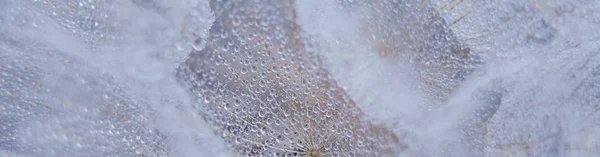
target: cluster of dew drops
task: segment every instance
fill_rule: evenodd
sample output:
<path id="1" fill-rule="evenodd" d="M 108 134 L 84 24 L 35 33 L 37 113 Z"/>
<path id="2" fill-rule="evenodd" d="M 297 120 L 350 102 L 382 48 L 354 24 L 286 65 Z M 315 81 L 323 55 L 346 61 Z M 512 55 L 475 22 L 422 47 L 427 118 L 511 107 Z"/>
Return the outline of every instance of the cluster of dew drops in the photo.
<path id="1" fill-rule="evenodd" d="M 302 30 L 297 23 L 294 1 L 246 0 L 212 0 L 209 7 L 215 17 L 206 39 L 199 38 L 191 43 L 192 51 L 185 61 L 178 66 L 176 74 L 179 83 L 186 87 L 195 101 L 189 105 L 203 117 L 213 131 L 222 136 L 236 154 L 251 156 L 392 156 L 402 151 L 407 147 L 400 137 L 383 126 L 369 122 L 356 104 L 332 78 L 316 53 L 315 43 L 303 37 Z M 151 126 L 152 109 L 143 101 L 128 97 L 129 93 L 112 77 L 97 73 L 98 69 L 87 66 L 75 57 L 53 52 L 62 49 L 35 43 L 28 47 L 13 43 L 28 43 L 35 39 L 3 37 L 0 44 L 0 101 L 0 148 L 21 154 L 41 155 L 50 152 L 51 155 L 70 154 L 84 156 L 99 154 L 110 156 L 153 155 L 164 155 L 168 152 L 165 140 L 169 138 Z M 453 40 L 436 13 L 428 16 L 431 10 L 425 9 L 422 14 L 398 2 L 388 5 L 389 0 L 381 3 L 348 3 L 344 2 L 339 5 L 352 9 L 354 4 L 365 5 L 359 13 L 372 16 L 363 18 L 372 20 L 364 32 L 380 35 L 378 39 L 366 39 L 384 56 L 408 49 L 417 51 L 434 50 L 439 53 L 423 53 L 413 58 L 418 62 L 464 67 L 459 61 L 452 62 L 459 57 L 447 55 L 468 51 L 447 40 Z M 19 2 L 3 2 L 11 16 L 30 12 L 30 16 L 14 17 L 2 16 L 1 20 L 15 25 L 35 29 L 55 21 L 61 33 L 74 36 L 76 40 L 82 40 L 83 46 L 92 50 L 125 45 L 128 37 L 120 34 L 127 32 L 125 22 L 116 20 L 119 15 L 110 11 L 130 3 L 111 1 L 75 1 L 34 0 Z M 48 85 L 42 83 L 45 72 L 38 62 L 53 59 L 61 60 L 59 68 L 64 72 L 55 74 L 61 81 Z M 131 4 L 154 11 L 159 14 L 167 7 L 154 6 L 152 1 L 147 2 L 132 0 Z M 20 130 L 49 130 L 43 133 L 34 131 L 28 135 L 36 139 L 23 139 Z M 399 19 L 393 15 L 399 11 L 413 16 L 417 19 Z M 413 30 L 415 25 L 426 25 L 425 31 Z M 47 142 L 55 144 L 47 147 L 32 148 Z M 396 27 L 405 29 L 402 33 L 394 32 Z M 434 80 L 442 85 L 448 80 Z M 198 37 L 199 32 L 195 32 L 189 36 Z M 391 21 L 391 25 L 379 25 Z M 32 55 L 26 52 L 40 52 Z M 164 34 L 157 33 L 154 38 Z"/>
<path id="2" fill-rule="evenodd" d="M 331 79 L 323 68 L 320 61 L 310 49 L 310 45 L 300 38 L 300 31 L 295 22 L 295 15 L 292 2 L 275 3 L 268 1 L 252 1 L 234 0 L 211 3 L 211 8 L 215 14 L 215 21 L 209 31 L 210 37 L 206 40 L 204 49 L 192 53 L 179 69 L 178 76 L 190 89 L 199 104 L 194 107 L 207 121 L 213 130 L 223 136 L 227 142 L 238 154 L 256 156 L 387 156 L 400 152 L 404 146 L 395 135 L 385 128 L 371 123 L 362 119 L 362 113 L 354 103 L 335 82 Z"/>

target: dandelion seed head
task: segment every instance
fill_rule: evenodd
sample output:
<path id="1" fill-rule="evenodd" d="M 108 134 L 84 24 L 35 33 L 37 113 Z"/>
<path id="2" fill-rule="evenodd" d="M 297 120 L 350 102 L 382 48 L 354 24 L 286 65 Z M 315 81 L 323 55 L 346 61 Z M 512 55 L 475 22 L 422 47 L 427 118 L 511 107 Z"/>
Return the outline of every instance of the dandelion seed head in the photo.
<path id="1" fill-rule="evenodd" d="M 234 0 L 215 3 L 211 3 L 216 19 L 210 30 L 210 36 L 203 51 L 195 51 L 179 70 L 179 74 L 185 83 L 195 85 L 189 90 L 198 96 L 198 102 L 203 104 L 197 110 L 212 126 L 216 133 L 222 134 L 231 147 L 239 154 L 252 156 L 273 154 L 277 156 L 299 155 L 304 156 L 369 156 L 396 153 L 403 148 L 398 139 L 384 138 L 394 134 L 384 128 L 373 127 L 369 122 L 362 118 L 362 114 L 358 108 L 344 93 L 327 74 L 317 56 L 308 50 L 305 41 L 297 37 L 301 31 L 296 24 L 292 3 L 273 3 L 269 1 L 239 1 Z M 232 48 L 220 48 L 224 45 Z M 214 68 L 213 72 L 207 71 Z"/>

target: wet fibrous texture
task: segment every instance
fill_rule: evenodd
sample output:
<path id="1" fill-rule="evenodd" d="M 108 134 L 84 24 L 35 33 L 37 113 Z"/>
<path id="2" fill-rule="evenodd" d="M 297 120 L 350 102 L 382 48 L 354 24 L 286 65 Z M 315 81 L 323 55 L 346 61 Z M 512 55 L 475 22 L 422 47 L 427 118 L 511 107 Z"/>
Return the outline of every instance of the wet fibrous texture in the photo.
<path id="1" fill-rule="evenodd" d="M 228 144 L 240 155 L 265 156 L 393 156 L 407 147 L 399 137 L 381 125 L 375 125 L 366 120 L 360 110 L 323 68 L 320 61 L 299 36 L 299 29 L 295 22 L 295 15 L 291 2 L 284 2 L 232 0 L 210 3 L 217 19 L 210 29 L 205 49 L 193 52 L 179 70 L 178 77 L 189 86 L 198 103 L 195 109 L 207 120 L 213 130 L 227 139 Z"/>
<path id="2" fill-rule="evenodd" d="M 152 156 L 224 157 L 235 156 L 364 156 L 431 157 L 578 156 L 600 156 L 600 30 L 600 3 L 596 0 L 512 0 L 492 1 L 470 0 L 146 0 L 0 0 L 0 156 Z"/>

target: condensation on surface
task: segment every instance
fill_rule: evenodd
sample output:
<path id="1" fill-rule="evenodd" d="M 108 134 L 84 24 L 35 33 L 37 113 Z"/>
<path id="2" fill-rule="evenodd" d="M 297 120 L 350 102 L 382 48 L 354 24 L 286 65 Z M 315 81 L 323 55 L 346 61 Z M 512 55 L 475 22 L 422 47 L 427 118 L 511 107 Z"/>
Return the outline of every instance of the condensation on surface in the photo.
<path id="1" fill-rule="evenodd" d="M 599 109 L 600 99 L 600 12 L 600 2 L 592 0 L 564 1 L 558 0 L 488 1 L 466 0 L 381 0 L 367 1 L 345 0 L 326 1 L 312 0 L 20 0 L 0 0 L 0 156 L 475 156 L 598 156 L 600 145 Z"/>
<path id="2" fill-rule="evenodd" d="M 187 111 L 185 105 L 189 97 L 174 79 L 173 72 L 193 48 L 195 41 L 205 38 L 207 29 L 212 21 L 207 3 L 191 1 L 68 1 L 43 0 L 10 1 L 1 1 L 0 30 L 0 122 L 0 149 L 24 156 L 191 156 L 227 153 L 216 140 L 210 145 L 196 142 L 214 138 L 204 122 Z"/>
<path id="3" fill-rule="evenodd" d="M 292 3 L 275 3 L 268 1 L 233 1 L 218 3 L 212 3 L 211 7 L 215 14 L 215 21 L 209 31 L 211 35 L 208 39 L 204 50 L 193 52 L 181 68 L 180 78 L 184 79 L 189 85 L 191 92 L 202 105 L 197 108 L 216 132 L 220 133 L 239 154 L 251 156 L 394 156 L 404 147 L 398 137 L 383 127 L 362 120 L 362 112 L 336 83 L 330 78 L 313 52 L 306 49 L 307 45 L 299 36 L 299 28 L 296 24 Z"/>
<path id="4" fill-rule="evenodd" d="M 318 44 L 316 48 L 329 72 L 365 112 L 368 117 L 386 124 L 394 133 L 404 133 L 408 149 L 401 154 L 407 156 L 594 156 L 598 154 L 597 119 L 598 89 L 594 87 L 598 80 L 598 32 L 594 31 L 600 18 L 597 11 L 600 6 L 597 1 L 564 1 L 542 0 L 514 1 L 455 1 L 451 0 L 419 1 L 382 1 L 352 1 L 325 2 L 315 1 L 296 2 L 300 24 L 308 38 Z"/>

